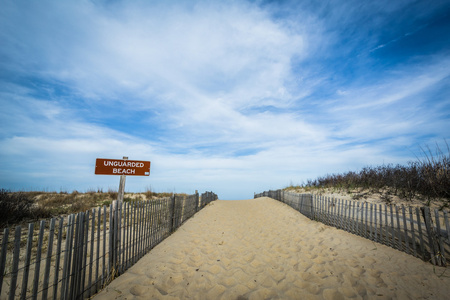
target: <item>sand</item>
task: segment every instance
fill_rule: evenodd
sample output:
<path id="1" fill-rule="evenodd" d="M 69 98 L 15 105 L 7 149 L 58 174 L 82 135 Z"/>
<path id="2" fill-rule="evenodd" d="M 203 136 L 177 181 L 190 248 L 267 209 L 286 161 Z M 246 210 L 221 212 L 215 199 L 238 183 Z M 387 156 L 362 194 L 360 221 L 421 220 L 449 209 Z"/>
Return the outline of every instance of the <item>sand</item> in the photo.
<path id="1" fill-rule="evenodd" d="M 230 201 L 214 201 L 183 225 L 172 235 L 156 247 L 125 273 L 116 279 L 95 297 L 96 300 L 108 299 L 350 299 L 450 299 L 450 268 L 438 268 L 402 252 L 311 220 L 284 204 L 269 198 L 259 198 L 254 200 Z"/>

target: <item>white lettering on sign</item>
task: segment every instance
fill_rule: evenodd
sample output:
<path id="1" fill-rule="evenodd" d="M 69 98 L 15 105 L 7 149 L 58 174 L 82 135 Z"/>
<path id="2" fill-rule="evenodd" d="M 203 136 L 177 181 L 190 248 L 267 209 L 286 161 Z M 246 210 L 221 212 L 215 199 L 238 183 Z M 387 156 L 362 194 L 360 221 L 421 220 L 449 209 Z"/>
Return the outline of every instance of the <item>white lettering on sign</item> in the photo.
<path id="1" fill-rule="evenodd" d="M 104 166 L 123 167 L 135 167 L 142 168 L 144 167 L 144 163 L 140 162 L 119 161 L 118 161 L 104 161 Z"/>
<path id="2" fill-rule="evenodd" d="M 126 175 L 135 174 L 136 169 L 126 169 L 118 168 L 114 168 L 113 170 L 113 174 L 119 174 Z"/>

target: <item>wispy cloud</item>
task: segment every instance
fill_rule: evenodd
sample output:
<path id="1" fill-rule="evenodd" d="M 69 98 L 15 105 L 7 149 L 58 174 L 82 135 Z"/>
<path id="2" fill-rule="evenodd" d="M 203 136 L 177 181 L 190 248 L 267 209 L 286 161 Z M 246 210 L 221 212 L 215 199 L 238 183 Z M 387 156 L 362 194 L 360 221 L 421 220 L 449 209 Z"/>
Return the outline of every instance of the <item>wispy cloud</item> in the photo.
<path id="1" fill-rule="evenodd" d="M 403 163 L 413 158 L 412 149 L 418 145 L 448 138 L 449 112 L 449 76 L 448 43 L 443 46 L 442 41 L 425 51 L 408 46 L 421 44 L 420 36 L 437 29 L 432 21 L 450 10 L 445 3 L 430 7 L 421 3 L 382 1 L 364 4 L 358 1 L 340 1 L 326 4 L 313 1 L 272 2 L 232 1 L 221 3 L 206 1 L 161 3 L 112 1 L 87 1 L 70 3 L 7 1 L 0 11 L 0 111 L 0 161 L 3 166 L 0 177 L 3 186 L 13 188 L 85 189 L 98 186 L 116 186 L 114 177 L 92 175 L 95 157 L 119 158 L 124 155 L 152 161 L 151 178 L 132 178 L 126 183 L 129 190 L 142 190 L 149 186 L 157 190 L 191 192 L 195 189 L 215 190 L 223 198 L 252 197 L 252 192 L 294 183 L 329 172 L 339 172 L 385 162 Z M 400 56 L 401 47 L 405 47 L 404 56 Z"/>

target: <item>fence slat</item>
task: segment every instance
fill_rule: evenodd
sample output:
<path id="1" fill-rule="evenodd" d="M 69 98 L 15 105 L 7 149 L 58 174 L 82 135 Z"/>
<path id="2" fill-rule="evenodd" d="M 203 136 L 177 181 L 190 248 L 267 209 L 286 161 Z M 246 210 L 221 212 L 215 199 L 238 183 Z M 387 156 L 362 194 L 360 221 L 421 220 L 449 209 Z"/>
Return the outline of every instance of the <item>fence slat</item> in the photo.
<path id="1" fill-rule="evenodd" d="M 390 238 L 391 244 L 389 245 L 393 248 L 396 248 L 395 238 L 394 221 L 393 209 L 392 204 L 389 205 L 390 215 L 390 222 L 391 220 L 390 228 L 391 234 L 390 233 Z"/>
<path id="2" fill-rule="evenodd" d="M 144 205 L 143 201 L 140 201 L 140 217 L 139 236 L 139 242 L 138 246 L 139 251 L 138 260 L 143 256 L 143 237 L 144 219 L 145 215 L 144 214 Z"/>
<path id="3" fill-rule="evenodd" d="M 95 235 L 95 220 L 96 212 L 95 207 L 92 211 L 91 231 L 90 242 L 90 255 L 89 268 L 88 287 L 88 292 L 87 296 L 90 297 L 92 294 L 92 283 L 93 271 L 94 247 L 95 239 L 94 241 Z"/>
<path id="4" fill-rule="evenodd" d="M 380 243 L 384 244 L 383 229 L 383 222 L 382 218 L 383 214 L 383 210 L 382 209 L 383 207 L 380 203 L 379 205 L 379 230 L 380 234 L 379 241 Z M 386 220 L 385 221 L 386 223 Z"/>
<path id="5" fill-rule="evenodd" d="M 72 265 L 74 264 L 73 260 L 73 256 L 76 249 L 74 249 L 74 239 L 76 238 L 76 234 L 75 232 L 77 219 L 75 214 L 73 214 L 72 217 L 72 221 L 70 225 L 70 236 L 68 236 L 69 242 L 68 252 L 66 253 L 68 261 L 67 267 L 66 269 L 65 284 L 64 299 L 68 299 L 71 295 L 70 290 L 71 279 L 73 278 L 73 275 L 71 271 L 72 269 Z"/>
<path id="6" fill-rule="evenodd" d="M 135 262 L 136 250 L 136 245 L 137 227 L 137 205 L 136 201 L 133 205 L 134 213 L 131 215 L 133 216 L 132 231 L 133 235 L 132 236 L 132 247 L 131 264 L 134 264 Z"/>
<path id="7" fill-rule="evenodd" d="M 356 225 L 356 229 L 355 234 L 360 235 L 361 235 L 360 230 L 360 220 L 359 222 L 360 216 L 360 211 L 362 212 L 362 210 L 360 210 L 360 203 L 358 202 L 357 201 L 356 210 L 356 219 L 355 221 Z"/>
<path id="8" fill-rule="evenodd" d="M 371 240 L 373 240 L 373 205 L 371 202 L 370 207 L 370 225 L 369 223 L 370 227 L 369 238 Z"/>
<path id="9" fill-rule="evenodd" d="M 374 204 L 374 241 L 378 241 L 378 232 L 377 215 L 377 206 L 378 205 Z"/>
<path id="10" fill-rule="evenodd" d="M 113 233 L 114 235 L 114 215 L 113 217 L 114 210 L 114 206 L 116 202 L 116 200 L 115 199 L 109 207 L 110 208 L 109 213 L 109 224 L 108 245 L 108 254 L 109 252 L 108 261 L 108 268 L 107 273 L 109 277 L 112 272 L 114 260 L 114 251 L 113 247 L 114 239 Z"/>
<path id="11" fill-rule="evenodd" d="M 1 294 L 2 288 L 4 275 L 6 263 L 7 248 L 8 242 L 9 232 L 9 228 L 5 228 L 3 232 L 2 246 L 1 250 L 0 263 L 0 296 Z"/>
<path id="12" fill-rule="evenodd" d="M 107 271 L 106 264 L 106 238 L 107 226 L 106 217 L 107 215 L 106 210 L 106 206 L 103 206 L 103 244 L 102 263 L 102 275 L 101 286 L 104 286 L 106 283 L 106 269 Z"/>
<path id="13" fill-rule="evenodd" d="M 146 250 L 147 252 L 150 251 L 151 247 L 150 247 L 151 229 L 151 201 L 148 201 L 146 206 L 147 213 L 147 217 L 146 236 Z M 198 206 L 198 201 L 197 204 Z"/>
<path id="14" fill-rule="evenodd" d="M 68 286 L 67 288 L 68 278 L 68 270 L 69 266 L 68 266 L 70 261 L 69 258 L 69 253 L 70 249 L 69 247 L 71 243 L 72 236 L 71 235 L 71 230 L 73 219 L 73 215 L 69 215 L 68 222 L 66 229 L 66 239 L 64 255 L 63 269 L 62 276 L 61 299 L 67 299 L 67 294 Z"/>
<path id="15" fill-rule="evenodd" d="M 26 299 L 26 296 L 28 288 L 28 282 L 30 266 L 32 247 L 34 228 L 34 223 L 30 223 L 28 226 L 28 232 L 25 261 L 23 275 L 22 280 L 22 284 L 21 299 Z"/>
<path id="16" fill-rule="evenodd" d="M 409 207 L 410 225 L 412 240 L 413 251 L 413 255 L 416 257 L 418 257 L 417 253 L 416 240 L 414 224 L 414 216 L 412 211 L 412 207 Z M 420 220 L 419 220 L 416 222 L 420 222 Z"/>
<path id="17" fill-rule="evenodd" d="M 61 248 L 63 236 L 62 237 L 63 231 L 64 217 L 61 217 L 59 222 L 58 231 L 58 236 L 55 264 L 54 272 L 55 272 L 53 284 L 53 299 L 56 300 L 58 295 L 57 290 L 58 292 L 58 286 L 59 270 L 60 266 Z"/>
<path id="18" fill-rule="evenodd" d="M 53 243 L 55 226 L 55 218 L 52 218 L 50 222 L 49 232 L 48 245 L 47 251 L 46 264 L 44 274 L 43 288 L 42 295 L 42 299 L 47 299 L 48 292 L 48 288 L 50 272 L 52 252 Z"/>
<path id="19" fill-rule="evenodd" d="M 89 210 L 85 212 L 85 217 L 82 224 L 83 228 L 83 234 L 82 238 L 83 242 L 82 256 L 81 273 L 81 278 L 79 292 L 77 296 L 81 294 L 81 298 L 85 298 L 85 284 L 87 268 L 87 261 L 89 230 L 89 224 L 90 212 Z"/>
<path id="20" fill-rule="evenodd" d="M 405 208 L 402 204 L 401 210 L 402 209 L 403 226 L 405 242 L 405 252 L 409 254 L 411 254 L 411 249 L 409 245 L 408 238 L 408 232 L 406 216 L 405 212 Z"/>
<path id="21" fill-rule="evenodd" d="M 7 249 L 9 233 L 9 228 L 5 228 L 3 232 L 3 236 L 2 243 L 0 261 L 0 296 L 1 294 L 2 288 L 4 275 L 6 263 Z"/>
<path id="22" fill-rule="evenodd" d="M 131 244 L 130 241 L 131 241 L 130 236 L 131 225 L 130 224 L 130 203 L 127 203 L 126 206 L 126 240 L 125 259 L 125 269 L 127 270 L 129 266 L 129 262 L 130 244 Z"/>
<path id="23" fill-rule="evenodd" d="M 356 205 L 353 203 L 351 204 L 352 208 L 352 225 L 351 223 L 352 229 L 352 233 L 355 234 L 356 234 L 356 226 L 355 213 Z"/>
<path id="24" fill-rule="evenodd" d="M 19 258 L 20 250 L 21 228 L 21 226 L 17 226 L 15 232 L 14 245 L 13 262 L 11 276 L 12 274 L 10 288 L 9 299 L 12 300 L 15 298 L 16 284 L 17 284 L 18 270 Z"/>
<path id="25" fill-rule="evenodd" d="M 122 225 L 122 216 L 123 210 L 122 212 L 123 206 L 123 202 L 119 201 L 118 205 L 117 220 L 117 238 L 116 245 L 118 250 L 117 255 L 117 275 L 121 275 L 121 264 L 122 266 L 121 259 L 121 254 L 123 250 L 121 246 L 121 242 L 123 238 L 122 235 L 122 229 L 121 231 Z"/>
<path id="26" fill-rule="evenodd" d="M 73 259 L 72 270 L 71 272 L 72 276 L 70 288 L 70 299 L 76 299 L 79 291 L 79 285 L 81 280 L 80 267 L 82 264 L 82 260 L 83 240 L 83 225 L 84 213 L 80 211 L 77 215 L 76 225 L 74 250 L 73 253 L 74 257 Z"/>
<path id="27" fill-rule="evenodd" d="M 446 210 L 444 210 L 444 220 L 446 225 L 447 239 L 447 240 L 450 245 L 450 226 L 448 216 L 448 214 Z"/>
<path id="28" fill-rule="evenodd" d="M 418 207 L 416 207 L 416 212 L 418 228 L 420 244 L 421 251 L 422 255 L 422 259 L 425 260 L 426 260 L 426 255 L 425 251 L 423 235 L 422 228 L 422 223 L 420 215 L 420 212 Z"/>
<path id="29" fill-rule="evenodd" d="M 402 237 L 400 225 L 399 214 L 398 206 L 396 204 L 395 206 L 395 210 L 397 225 L 398 246 L 398 250 L 402 251 Z"/>
<path id="30" fill-rule="evenodd" d="M 429 207 L 424 207 L 422 208 L 422 212 L 424 215 L 425 223 L 428 239 L 430 247 L 431 256 L 431 260 L 434 265 L 437 265 L 437 260 L 436 262 L 435 258 L 438 254 L 436 247 L 435 249 L 435 244 L 432 232 L 431 217 L 430 211 Z"/>
<path id="31" fill-rule="evenodd" d="M 156 226 L 155 228 L 156 220 L 156 201 L 152 202 L 151 207 L 151 243 L 150 247 L 152 250 L 155 244 L 156 228 Z M 201 199 L 202 203 L 203 203 L 203 198 Z M 203 205 L 202 208 L 204 207 Z"/>
<path id="32" fill-rule="evenodd" d="M 445 250 L 442 237 L 441 232 L 440 222 L 439 213 L 438 209 L 435 209 L 435 214 L 436 224 L 438 243 L 439 247 L 438 258 L 440 261 L 440 265 L 445 266 L 446 264 L 445 255 L 444 257 L 445 251 Z"/>
<path id="33" fill-rule="evenodd" d="M 45 220 L 44 220 L 40 222 L 40 226 L 38 240 L 37 251 L 35 265 L 34 279 L 33 284 L 32 299 L 35 300 L 37 299 L 39 282 L 40 272 L 41 256 L 43 239 L 44 235 L 45 225 Z"/>
<path id="34" fill-rule="evenodd" d="M 369 209 L 369 203 L 366 202 L 364 206 L 365 207 L 365 211 L 364 228 L 364 237 L 370 239 L 370 237 L 368 235 L 370 234 L 368 226 L 369 216 L 368 217 Z"/>
<path id="35" fill-rule="evenodd" d="M 99 285 L 100 279 L 99 274 L 100 254 L 100 250 L 101 238 L 100 240 L 101 234 L 100 236 L 101 228 L 101 208 L 98 208 L 97 215 L 97 241 L 96 245 L 97 245 L 96 253 L 96 257 L 95 284 L 94 293 L 96 293 L 99 289 L 100 288 Z"/>

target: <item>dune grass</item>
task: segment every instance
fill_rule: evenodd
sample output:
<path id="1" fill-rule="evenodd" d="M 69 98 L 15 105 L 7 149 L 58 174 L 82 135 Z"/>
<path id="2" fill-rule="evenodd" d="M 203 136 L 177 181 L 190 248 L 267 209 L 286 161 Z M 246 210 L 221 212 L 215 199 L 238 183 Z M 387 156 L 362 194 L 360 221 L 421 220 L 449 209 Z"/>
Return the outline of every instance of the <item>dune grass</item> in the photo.
<path id="1" fill-rule="evenodd" d="M 448 208 L 450 205 L 450 149 L 448 143 L 445 141 L 446 147 L 444 151 L 438 144 L 434 150 L 429 147 L 421 148 L 422 155 L 415 161 L 410 162 L 406 165 L 395 165 L 391 164 L 378 166 L 368 166 L 359 171 L 335 174 L 329 174 L 313 179 L 308 179 L 306 183 L 296 186 L 291 185 L 285 190 L 301 189 L 304 191 L 318 191 L 329 190 L 346 192 L 350 194 L 356 191 L 364 191 L 370 194 L 379 193 L 388 203 L 391 196 L 396 196 L 407 201 L 420 198 L 424 205 L 429 206 L 431 201 L 439 201 L 441 208 Z"/>
<path id="2" fill-rule="evenodd" d="M 84 211 L 88 210 L 92 208 L 111 204 L 118 196 L 118 192 L 111 189 L 104 193 L 102 189 L 93 190 L 89 190 L 84 193 L 76 191 L 70 193 L 63 191 L 59 192 L 28 191 L 30 192 L 14 192 L 4 189 L 0 189 L 0 229 L 15 224 L 27 222 L 33 222 L 42 219 Z M 146 200 L 150 200 L 156 198 L 169 197 L 173 193 L 157 193 L 148 189 L 143 193 L 125 193 L 124 198 L 124 202 Z"/>

